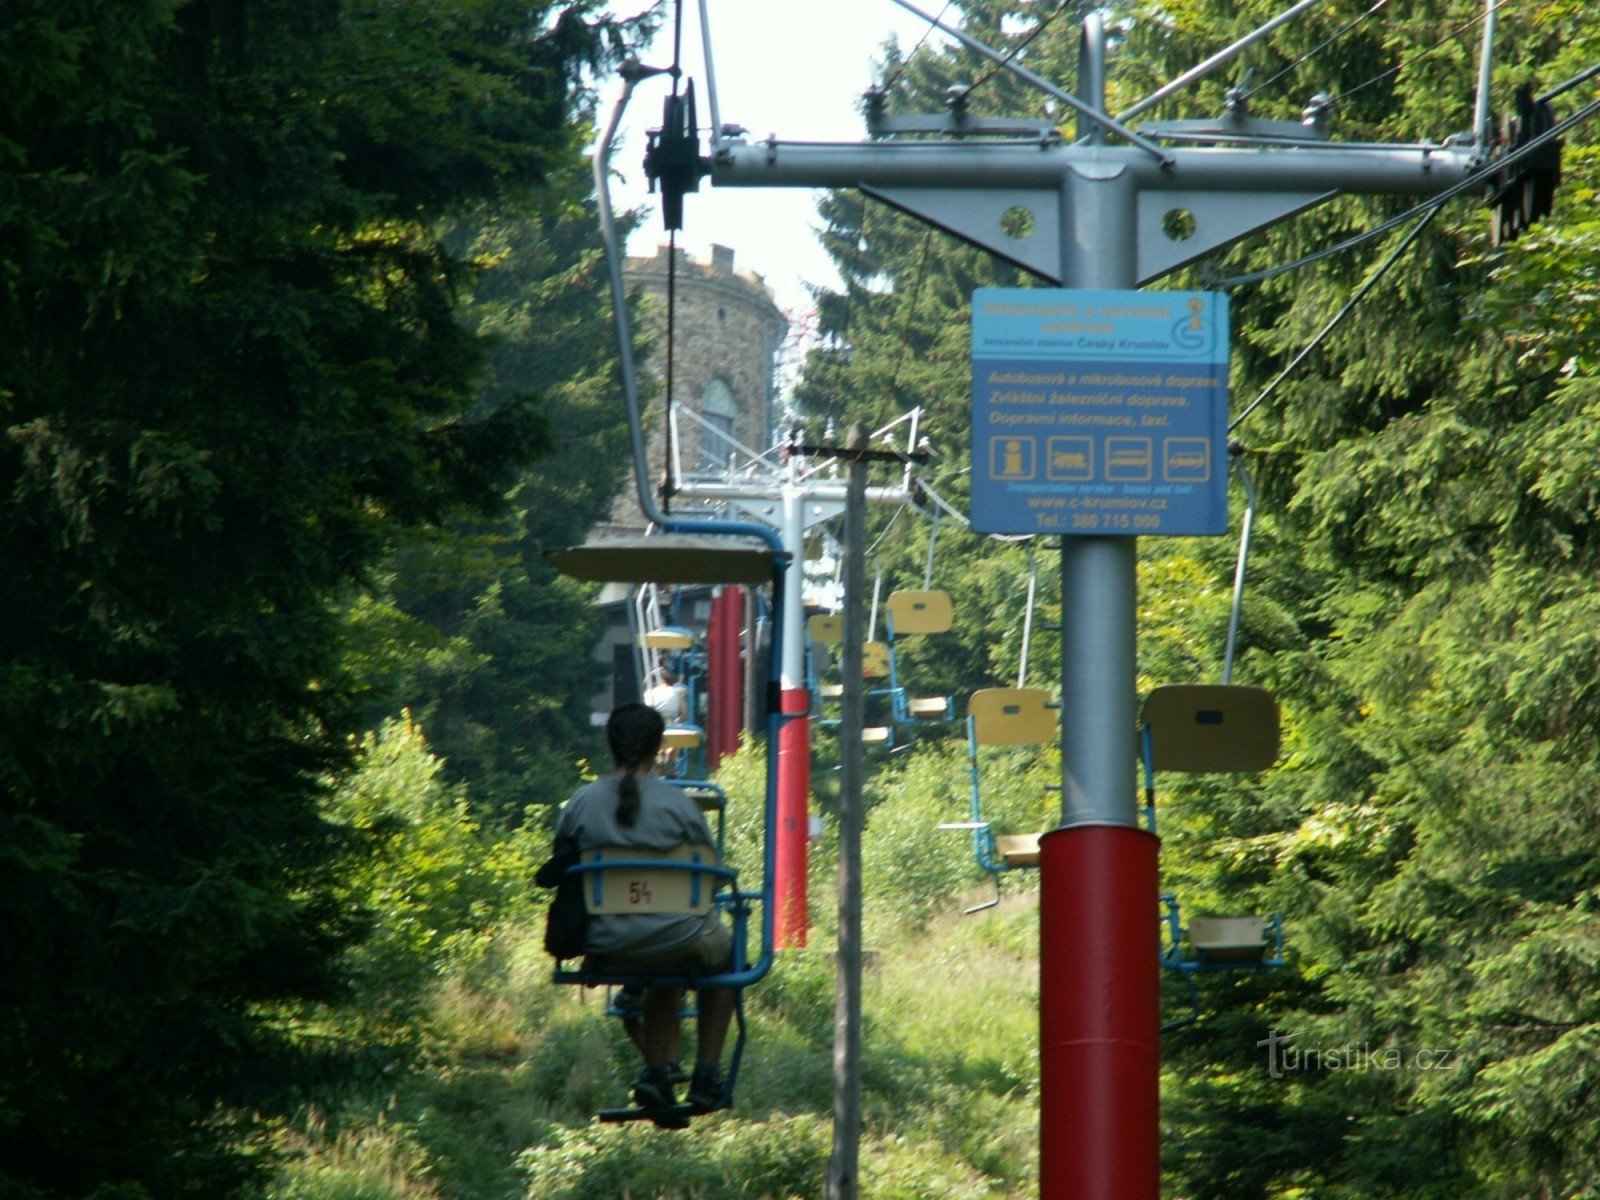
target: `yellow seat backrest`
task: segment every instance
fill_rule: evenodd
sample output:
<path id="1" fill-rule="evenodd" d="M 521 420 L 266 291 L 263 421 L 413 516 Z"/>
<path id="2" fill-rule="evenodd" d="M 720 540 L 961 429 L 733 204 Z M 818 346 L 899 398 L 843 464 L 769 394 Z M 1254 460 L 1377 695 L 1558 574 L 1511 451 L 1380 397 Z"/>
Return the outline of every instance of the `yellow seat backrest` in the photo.
<path id="1" fill-rule="evenodd" d="M 813 642 L 828 645 L 836 645 L 842 642 L 843 614 L 818 614 L 810 617 L 807 622 L 807 627 Z"/>
<path id="2" fill-rule="evenodd" d="M 863 677 L 869 679 L 886 678 L 890 673 L 890 655 L 887 643 L 879 641 L 864 642 L 862 654 Z"/>
<path id="3" fill-rule="evenodd" d="M 1271 693 L 1264 688 L 1235 685 L 1163 685 L 1152 690 L 1144 705 L 1142 721 L 1149 729 L 1153 769 L 1195 773 L 1216 773 L 1268 770 L 1277 758 L 1280 742 L 1278 705 Z"/>
<path id="4" fill-rule="evenodd" d="M 717 852 L 707 845 L 682 845 L 666 851 L 624 847 L 607 847 L 590 850 L 581 855 L 581 863 L 631 863 L 584 872 L 583 887 L 586 909 L 591 914 L 643 913 L 703 915 L 710 912 L 719 877 L 715 874 L 678 867 L 652 865 L 660 862 L 719 866 Z"/>
<path id="5" fill-rule="evenodd" d="M 978 745 L 1020 745 L 1043 744 L 1053 741 L 1057 735 L 1057 715 L 1048 707 L 1049 695 L 1044 689 L 1028 688 L 992 688 L 973 693 L 968 702 L 968 715 L 972 719 L 975 738 Z"/>
<path id="6" fill-rule="evenodd" d="M 953 624 L 953 606 L 949 594 L 942 591 L 921 591 L 895 590 L 887 599 L 885 606 L 892 618 L 894 636 L 943 633 L 950 630 Z"/>

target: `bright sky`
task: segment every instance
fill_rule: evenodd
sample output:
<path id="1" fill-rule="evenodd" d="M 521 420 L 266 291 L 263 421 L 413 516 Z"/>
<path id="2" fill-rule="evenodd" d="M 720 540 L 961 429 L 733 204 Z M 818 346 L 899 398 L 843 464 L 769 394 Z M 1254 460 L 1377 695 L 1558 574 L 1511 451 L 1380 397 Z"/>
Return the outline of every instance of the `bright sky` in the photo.
<path id="1" fill-rule="evenodd" d="M 855 105 L 873 80 L 872 63 L 884 41 L 896 35 L 906 50 L 915 45 L 927 26 L 890 0 L 708 0 L 720 119 L 744 126 L 755 140 L 773 133 L 787 140 L 860 140 L 866 131 Z M 795 189 L 717 189 L 704 180 L 701 192 L 687 197 L 679 244 L 698 258 L 706 258 L 712 241 L 735 249 L 737 266 L 763 274 L 782 308 L 802 310 L 812 307 L 805 283 L 838 286 L 838 277 L 815 237 L 817 192 Z M 639 85 L 624 120 L 624 137 L 613 163 L 622 179 L 614 187 L 613 202 L 619 210 L 642 205 L 650 212 L 645 226 L 629 241 L 629 253 L 647 256 L 667 240 L 656 197 L 646 196 L 642 165 L 646 128 L 659 126 L 668 84 L 664 78 Z M 696 82 L 698 115 L 704 132 L 710 122 L 697 0 L 684 0 L 683 63 Z M 669 65 L 672 51 L 670 19 L 645 62 L 650 65 Z M 614 0 L 614 11 L 634 13 L 645 5 Z M 608 120 L 617 89 L 609 90 L 601 120 Z M 934 31 L 928 44 L 938 45 L 946 36 Z M 918 5 L 935 13 L 940 3 Z"/>

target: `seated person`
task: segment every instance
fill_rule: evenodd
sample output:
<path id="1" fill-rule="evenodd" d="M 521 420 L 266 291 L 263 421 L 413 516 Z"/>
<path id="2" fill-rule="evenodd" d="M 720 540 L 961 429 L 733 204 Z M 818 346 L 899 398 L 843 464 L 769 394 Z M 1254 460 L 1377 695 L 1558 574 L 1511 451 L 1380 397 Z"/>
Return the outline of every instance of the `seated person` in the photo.
<path id="1" fill-rule="evenodd" d="M 686 689 L 678 683 L 675 674 L 663 665 L 656 673 L 657 682 L 644 693 L 644 703 L 655 709 L 667 725 L 682 725 L 691 722 Z"/>
<path id="2" fill-rule="evenodd" d="M 575 792 L 558 817 L 555 837 L 573 839 L 580 855 L 597 848 L 620 847 L 667 851 L 683 844 L 714 846 L 714 839 L 699 806 L 681 790 L 665 784 L 652 773 L 665 728 L 660 714 L 646 704 L 619 705 L 607 720 L 607 738 L 617 770 Z M 715 912 L 705 915 L 658 913 L 590 914 L 586 945 L 586 969 L 670 973 L 689 971 L 715 973 L 731 967 L 732 937 Z M 675 1106 L 673 1070 L 676 1065 L 683 988 L 652 985 L 645 987 L 637 1040 L 646 1064 L 632 1091 L 636 1104 L 650 1112 Z M 720 1060 L 737 998 L 732 988 L 702 988 L 698 995 L 698 1047 L 686 1101 L 694 1111 L 709 1111 L 720 1104 L 723 1089 Z"/>

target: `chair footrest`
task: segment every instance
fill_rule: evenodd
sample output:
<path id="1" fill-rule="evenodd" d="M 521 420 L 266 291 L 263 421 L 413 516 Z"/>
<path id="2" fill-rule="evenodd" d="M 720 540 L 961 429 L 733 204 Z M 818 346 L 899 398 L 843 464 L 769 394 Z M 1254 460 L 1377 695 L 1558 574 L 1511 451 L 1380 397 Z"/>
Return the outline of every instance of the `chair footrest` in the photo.
<path id="1" fill-rule="evenodd" d="M 648 1110 L 638 1107 L 601 1109 L 597 1115 L 601 1123 L 621 1123 L 637 1121 L 654 1121 L 661 1117 L 672 1123 L 673 1127 L 686 1128 L 692 1117 L 700 1114 L 686 1102 L 662 1109 Z"/>

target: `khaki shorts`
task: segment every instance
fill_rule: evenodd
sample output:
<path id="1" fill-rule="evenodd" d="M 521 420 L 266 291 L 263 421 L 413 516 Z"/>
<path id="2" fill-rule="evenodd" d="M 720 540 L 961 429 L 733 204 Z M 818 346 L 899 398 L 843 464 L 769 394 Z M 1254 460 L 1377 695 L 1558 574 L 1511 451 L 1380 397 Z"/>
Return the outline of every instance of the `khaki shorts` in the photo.
<path id="1" fill-rule="evenodd" d="M 732 968 L 732 939 L 728 930 L 715 915 L 708 915 L 696 935 L 690 942 L 667 951 L 590 956 L 584 963 L 584 970 L 638 972 L 722 972 Z"/>

